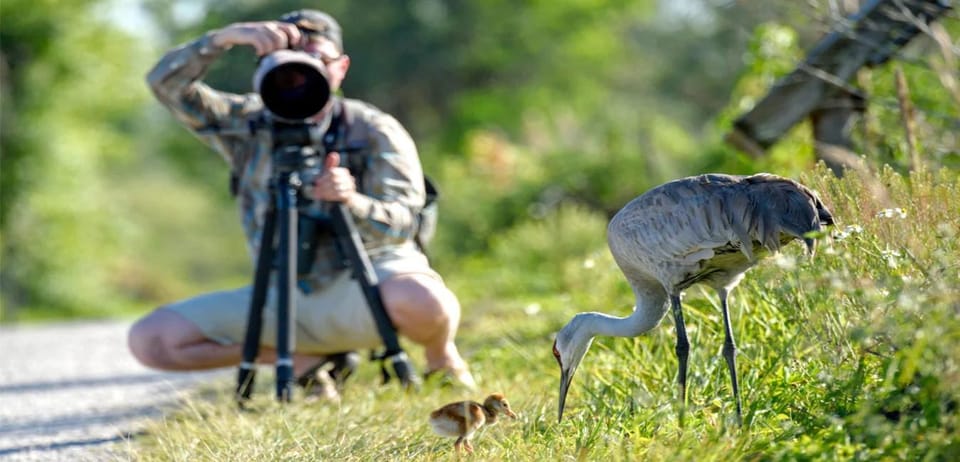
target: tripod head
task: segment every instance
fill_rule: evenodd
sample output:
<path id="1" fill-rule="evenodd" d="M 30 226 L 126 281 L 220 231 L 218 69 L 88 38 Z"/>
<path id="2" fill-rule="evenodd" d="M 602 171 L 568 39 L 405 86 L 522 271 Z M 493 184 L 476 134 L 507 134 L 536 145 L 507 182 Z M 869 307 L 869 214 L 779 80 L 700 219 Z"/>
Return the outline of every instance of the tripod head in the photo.
<path id="1" fill-rule="evenodd" d="M 274 121 L 270 126 L 274 145 L 273 156 L 273 164 L 274 174 L 298 173 L 295 179 L 301 183 L 293 185 L 298 187 L 305 183 L 304 179 L 312 179 L 321 173 L 323 152 L 318 151 L 314 146 L 320 145 L 323 134 L 317 124 L 304 122 L 291 123 L 279 121 Z"/>

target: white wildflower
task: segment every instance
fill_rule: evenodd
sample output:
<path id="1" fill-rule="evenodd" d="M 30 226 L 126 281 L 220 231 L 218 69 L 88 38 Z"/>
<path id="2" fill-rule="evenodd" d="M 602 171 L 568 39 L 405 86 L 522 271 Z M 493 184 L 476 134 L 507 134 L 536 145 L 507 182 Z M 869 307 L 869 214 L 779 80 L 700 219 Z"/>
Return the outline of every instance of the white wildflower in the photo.
<path id="1" fill-rule="evenodd" d="M 773 260 L 776 265 L 780 268 L 789 271 L 795 269 L 796 265 L 796 259 L 792 256 L 786 255 L 783 253 L 777 253 Z"/>
<path id="2" fill-rule="evenodd" d="M 841 230 L 835 230 L 831 237 L 835 240 L 843 240 L 853 235 L 863 233 L 863 228 L 859 225 L 847 225 Z"/>
<path id="3" fill-rule="evenodd" d="M 587 269 L 591 269 L 595 267 L 596 263 L 594 259 L 592 258 L 588 258 L 583 261 L 583 268 Z"/>
<path id="4" fill-rule="evenodd" d="M 899 265 L 898 260 L 901 255 L 900 251 L 896 249 L 890 249 L 889 247 L 886 249 L 881 251 L 881 256 L 886 260 L 887 264 L 890 268 L 897 268 Z"/>
<path id="5" fill-rule="evenodd" d="M 907 215 L 903 209 L 898 207 L 899 208 L 884 209 L 877 213 L 876 218 L 896 218 L 905 219 Z"/>
<path id="6" fill-rule="evenodd" d="M 534 316 L 538 314 L 541 310 L 541 305 L 538 303 L 531 303 L 524 308 L 524 312 L 529 316 Z"/>
<path id="7" fill-rule="evenodd" d="M 884 250 L 881 251 L 881 253 L 885 258 L 894 257 L 900 257 L 901 255 L 900 251 L 897 249 L 890 249 L 889 247 Z"/>

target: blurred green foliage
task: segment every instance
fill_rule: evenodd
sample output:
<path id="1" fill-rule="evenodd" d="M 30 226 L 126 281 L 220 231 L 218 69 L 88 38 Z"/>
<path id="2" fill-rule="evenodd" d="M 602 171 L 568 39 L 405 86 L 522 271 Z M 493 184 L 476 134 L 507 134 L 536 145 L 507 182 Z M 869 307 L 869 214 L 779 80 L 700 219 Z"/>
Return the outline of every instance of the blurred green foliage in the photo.
<path id="1" fill-rule="evenodd" d="M 568 270 L 558 255 L 602 239 L 604 221 L 622 205 L 653 185 L 678 176 L 713 171 L 747 173 L 763 170 L 795 177 L 812 166 L 813 156 L 808 131 L 800 125 L 765 158 L 753 160 L 720 142 L 730 123 L 795 63 L 822 32 L 824 5 L 792 2 L 694 2 L 700 9 L 677 13 L 671 2 L 606 0 L 487 2 L 424 0 L 375 3 L 332 0 L 322 6 L 341 20 L 352 65 L 344 93 L 369 101 L 396 115 L 416 138 L 427 170 L 441 188 L 441 226 L 431 251 L 437 266 L 462 292 L 467 305 L 483 297 L 468 284 L 485 266 L 519 267 L 526 277 L 491 281 L 495 293 L 519 299 L 556 289 Z M 0 6 L 2 141 L 0 172 L 1 322 L 27 319 L 123 315 L 204 291 L 247 283 L 251 272 L 222 161 L 177 124 L 150 96 L 142 78 L 166 49 L 233 21 L 273 18 L 306 4 L 291 0 L 230 2 L 143 0 L 137 3 L 96 0 L 5 0 Z M 927 39 L 907 52 L 903 64 L 917 108 L 922 154 L 931 166 L 959 166 L 956 127 L 960 104 L 947 89 L 958 76 L 949 55 Z M 868 159 L 904 170 L 902 129 L 889 65 L 862 74 L 872 104 L 858 139 Z M 234 49 L 213 67 L 207 80 L 217 88 L 248 92 L 255 58 L 250 50 Z M 535 246 L 510 248 L 516 236 L 558 235 Z M 106 14 L 121 4 L 144 14 L 117 20 Z M 949 38 L 960 36 L 955 15 L 942 21 Z M 530 275 L 541 269 L 551 276 L 540 281 Z"/>

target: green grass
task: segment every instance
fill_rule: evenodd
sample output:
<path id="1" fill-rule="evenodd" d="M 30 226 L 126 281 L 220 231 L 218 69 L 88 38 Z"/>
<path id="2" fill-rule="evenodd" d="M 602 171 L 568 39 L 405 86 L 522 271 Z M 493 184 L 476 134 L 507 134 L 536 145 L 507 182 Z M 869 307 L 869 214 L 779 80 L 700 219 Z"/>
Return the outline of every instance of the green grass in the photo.
<path id="1" fill-rule="evenodd" d="M 159 422 L 130 446 L 130 458 L 148 461 L 299 460 L 448 460 L 453 458 L 452 441 L 432 434 L 426 421 L 430 410 L 448 402 L 503 391 L 521 417 L 483 430 L 475 439 L 475 460 L 553 461 L 558 460 L 960 460 L 960 243 L 960 181 L 956 172 L 920 173 L 908 178 L 883 170 L 880 180 L 890 197 L 877 199 L 854 177 L 836 180 L 821 168 L 801 180 L 818 191 L 839 220 L 833 238 L 823 240 L 814 259 L 807 259 L 796 243 L 751 271 L 732 297 L 731 307 L 738 347 L 745 426 L 735 427 L 728 373 L 720 352 L 723 339 L 721 317 L 714 294 L 695 288 L 683 300 L 692 347 L 685 429 L 678 428 L 674 325 L 667 318 L 651 333 L 634 339 L 598 338 L 574 379 L 563 423 L 557 423 L 558 369 L 551 353 L 552 336 L 575 312 L 591 310 L 626 315 L 632 304 L 631 294 L 604 245 L 605 218 L 572 207 L 545 222 L 528 223 L 505 233 L 489 259 L 470 260 L 448 278 L 463 299 L 464 317 L 458 342 L 473 367 L 482 389 L 472 394 L 428 382 L 418 394 L 405 394 L 396 386 L 378 386 L 376 366 L 366 362 L 347 388 L 342 405 L 275 404 L 270 379 L 261 377 L 253 411 L 239 412 L 230 397 L 233 383 L 217 383 L 206 396 L 189 398 L 181 410 Z M 419 348 L 410 347 L 422 371 Z M 525 249 L 543 255 L 532 259 Z M 555 229 L 547 238 L 539 231 Z"/>

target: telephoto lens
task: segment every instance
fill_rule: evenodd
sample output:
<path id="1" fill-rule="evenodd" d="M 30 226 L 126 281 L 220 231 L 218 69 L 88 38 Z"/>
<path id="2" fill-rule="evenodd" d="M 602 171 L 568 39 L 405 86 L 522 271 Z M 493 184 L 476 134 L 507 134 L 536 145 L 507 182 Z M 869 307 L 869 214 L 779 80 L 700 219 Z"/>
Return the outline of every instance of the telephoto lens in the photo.
<path id="1" fill-rule="evenodd" d="M 289 122 L 301 122 L 319 113 L 327 104 L 331 95 L 331 91 L 326 69 L 322 61 L 308 54 L 292 50 L 279 50 L 265 56 L 261 59 L 254 76 L 253 86 L 255 91 L 259 93 L 267 109 L 275 116 Z"/>

